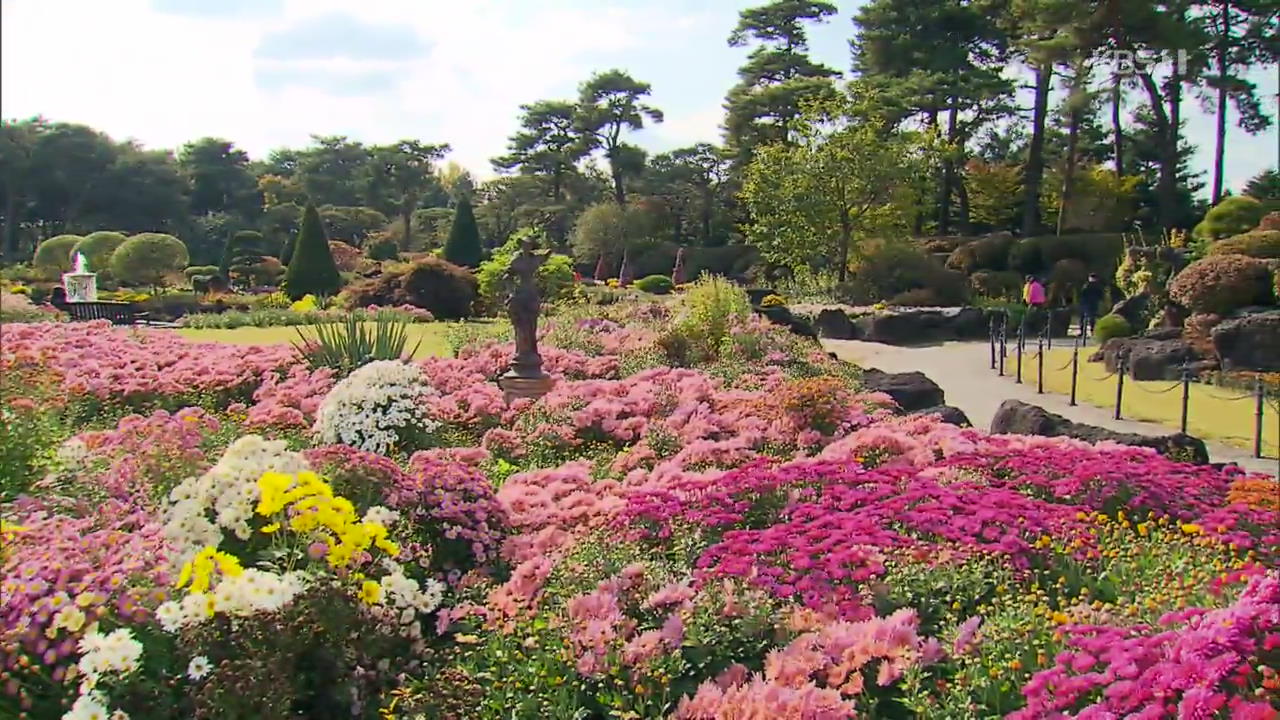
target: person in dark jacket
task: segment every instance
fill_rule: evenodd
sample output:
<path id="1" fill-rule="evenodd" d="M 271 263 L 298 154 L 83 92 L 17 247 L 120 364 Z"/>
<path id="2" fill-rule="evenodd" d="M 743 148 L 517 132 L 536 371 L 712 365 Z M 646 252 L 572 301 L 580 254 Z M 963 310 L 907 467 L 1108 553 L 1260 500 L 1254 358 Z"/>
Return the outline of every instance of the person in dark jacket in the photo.
<path id="1" fill-rule="evenodd" d="M 1092 335 L 1096 324 L 1099 305 L 1102 301 L 1105 288 L 1096 273 L 1090 273 L 1079 294 L 1079 307 L 1081 322 L 1081 335 Z"/>

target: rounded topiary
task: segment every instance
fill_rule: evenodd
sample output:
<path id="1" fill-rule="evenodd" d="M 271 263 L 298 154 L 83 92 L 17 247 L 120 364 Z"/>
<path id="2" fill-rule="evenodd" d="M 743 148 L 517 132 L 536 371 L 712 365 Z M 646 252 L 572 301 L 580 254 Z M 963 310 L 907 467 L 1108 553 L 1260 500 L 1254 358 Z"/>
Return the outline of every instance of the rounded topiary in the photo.
<path id="1" fill-rule="evenodd" d="M 662 295 L 671 293 L 674 289 L 674 284 L 670 277 L 662 275 L 651 275 L 635 281 L 635 287 L 640 290 L 647 293 Z"/>
<path id="2" fill-rule="evenodd" d="M 1075 259 L 1064 259 L 1056 261 L 1049 272 L 1048 287 L 1051 302 L 1066 301 L 1070 299 L 1078 288 L 1082 287 L 1088 278 L 1088 268 L 1083 261 Z"/>
<path id="3" fill-rule="evenodd" d="M 1235 254 L 1264 259 L 1273 259 L 1280 258 L 1280 230 L 1256 230 L 1218 241 L 1209 246 L 1208 255 L 1220 255 Z"/>
<path id="4" fill-rule="evenodd" d="M 379 238 L 365 243 L 365 256 L 371 260 L 378 261 L 394 260 L 398 258 L 399 251 L 396 242 L 389 238 Z"/>
<path id="5" fill-rule="evenodd" d="M 112 276 L 120 282 L 139 285 L 158 285 L 168 275 L 179 272 L 189 264 L 188 250 L 182 241 L 171 235 L 159 233 L 141 233 L 128 239 L 116 249 L 111 258 L 110 268 Z"/>
<path id="6" fill-rule="evenodd" d="M 195 265 L 185 268 L 183 273 L 186 278 L 190 279 L 196 276 L 205 275 L 215 275 L 220 274 L 220 268 L 216 265 Z"/>
<path id="7" fill-rule="evenodd" d="M 73 265 L 72 255 L 77 245 L 85 239 L 81 236 L 67 234 L 53 237 L 39 244 L 33 258 L 33 265 L 37 268 L 60 272 L 66 272 L 71 270 Z"/>
<path id="8" fill-rule="evenodd" d="M 110 259 L 114 252 L 128 239 L 124 234 L 111 231 L 96 231 L 86 236 L 73 249 L 72 254 L 82 253 L 85 257 L 91 271 L 109 270 Z"/>
<path id="9" fill-rule="evenodd" d="M 314 205 L 308 204 L 304 212 L 295 247 L 284 278 L 285 291 L 292 299 L 297 300 L 308 294 L 330 296 L 341 290 L 342 280 L 326 238 L 321 219 Z"/>
<path id="10" fill-rule="evenodd" d="M 1128 321 L 1123 316 L 1113 313 L 1102 317 L 1097 322 L 1094 331 L 1095 338 L 1101 343 L 1113 338 L 1122 337 L 1130 337 L 1133 333 L 1133 329 Z"/>
<path id="11" fill-rule="evenodd" d="M 1256 304 L 1268 304 L 1272 298 L 1271 274 L 1267 265 L 1262 261 L 1241 255 L 1214 255 L 1192 263 L 1175 277 L 1168 288 L 1170 298 L 1193 313 L 1226 314 L 1238 308 Z"/>
<path id="12" fill-rule="evenodd" d="M 979 270 L 968 277 L 971 291 L 978 296 L 990 299 L 1006 299 L 1018 297 L 1023 283 L 1023 277 L 1020 273 L 1009 271 Z"/>
<path id="13" fill-rule="evenodd" d="M 1193 235 L 1200 239 L 1215 240 L 1246 232 L 1258 226 L 1266 213 L 1266 209 L 1262 202 L 1254 198 L 1246 196 L 1231 196 L 1223 199 L 1207 213 L 1202 223 L 1196 226 Z"/>

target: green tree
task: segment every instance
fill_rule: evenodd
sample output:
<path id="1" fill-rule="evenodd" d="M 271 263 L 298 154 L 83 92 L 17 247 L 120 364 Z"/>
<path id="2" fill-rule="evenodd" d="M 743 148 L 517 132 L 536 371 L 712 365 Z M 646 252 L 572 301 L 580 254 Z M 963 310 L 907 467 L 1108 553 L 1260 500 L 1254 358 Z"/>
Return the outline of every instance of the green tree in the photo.
<path id="1" fill-rule="evenodd" d="M 1270 202 L 1274 207 L 1280 200 L 1280 170 L 1270 169 L 1262 172 L 1250 179 L 1246 184 L 1243 190 L 1243 194 L 1260 200 L 1265 203 Z"/>
<path id="2" fill-rule="evenodd" d="M 35 252 L 32 263 L 37 268 L 55 272 L 68 272 L 72 267 L 72 257 L 74 249 L 84 238 L 80 236 L 67 234 L 53 237 L 41 242 Z"/>
<path id="3" fill-rule="evenodd" d="M 127 238 L 124 234 L 110 231 L 97 231 L 86 236 L 75 247 L 72 251 L 73 256 L 77 253 L 83 254 L 90 269 L 96 271 L 109 271 L 110 258 L 119 246 L 126 242 Z"/>
<path id="4" fill-rule="evenodd" d="M 33 163 L 37 134 L 48 125 L 41 117 L 27 120 L 0 120 L 0 199 L 0 211 L 4 217 L 3 236 L 0 251 L 6 259 L 16 258 L 22 254 L 21 228 L 35 194 L 34 177 L 36 169 Z"/>
<path id="5" fill-rule="evenodd" d="M 342 281 L 332 255 L 320 216 L 314 204 L 309 203 L 304 210 L 295 250 L 286 271 L 284 289 L 290 297 L 296 300 L 307 294 L 320 295 L 334 295 L 341 287 Z"/>
<path id="6" fill-rule="evenodd" d="M 414 140 L 403 140 L 393 145 L 373 148 L 373 171 L 378 187 L 385 188 L 401 219 L 403 243 L 407 243 L 412 237 L 412 222 L 413 214 L 424 192 L 431 186 L 434 179 L 431 165 L 450 150 L 447 144 L 430 145 Z M 406 251 L 407 245 L 402 244 L 401 249 Z"/>
<path id="7" fill-rule="evenodd" d="M 370 207 L 342 207 L 327 205 L 317 208 L 329 238 L 349 243 L 357 247 L 361 247 L 370 234 L 382 230 L 388 223 L 388 218 L 380 212 Z"/>
<path id="8" fill-rule="evenodd" d="M 615 69 L 594 75 L 580 87 L 575 126 L 585 149 L 602 149 L 609 164 L 615 202 L 623 206 L 626 202 L 624 176 L 630 160 L 634 160 L 636 148 L 623 142 L 622 135 L 625 130 L 642 130 L 646 118 L 655 123 L 663 122 L 663 112 L 641 101 L 651 93 L 651 85 L 636 80 L 624 71 Z"/>
<path id="9" fill-rule="evenodd" d="M 495 168 L 501 170 L 516 170 L 525 175 L 542 175 L 550 179 L 551 197 L 557 203 L 562 202 L 565 175 L 573 171 L 576 163 L 583 155 L 584 149 L 575 128 L 575 105 L 565 101 L 546 100 L 520 106 L 520 129 L 508 140 L 508 153 L 491 161 Z"/>
<path id="10" fill-rule="evenodd" d="M 649 194 L 663 198 L 674 215 L 677 237 L 683 239 L 687 234 L 701 246 L 724 245 L 729 224 L 729 195 L 726 191 L 731 175 L 731 165 L 726 151 L 708 143 L 700 143 L 654 156 L 646 175 L 646 189 Z"/>
<path id="11" fill-rule="evenodd" d="M 851 252 L 857 237 L 876 232 L 890 232 L 904 227 L 906 207 L 920 175 L 921 143 L 912 135 L 899 132 L 885 133 L 882 128 L 857 118 L 863 115 L 859 106 L 846 98 L 810 109 L 796 125 L 798 139 L 794 145 L 774 144 L 760 147 L 746 172 L 742 194 L 753 221 L 747 236 L 768 260 L 794 266 L 819 266 L 834 259 L 840 281 L 847 277 Z"/>
<path id="12" fill-rule="evenodd" d="M 821 23 L 838 11 L 833 3 L 810 0 L 777 0 L 764 5 L 740 11 L 738 23 L 728 39 L 730 47 L 742 47 L 754 42 L 758 43 L 738 72 L 738 81 L 725 99 L 726 117 L 725 121 L 726 143 L 741 161 L 748 161 L 752 148 L 764 142 L 786 141 L 789 137 L 788 126 L 806 102 L 834 96 L 835 90 L 831 80 L 839 72 L 809 59 L 807 35 L 804 28 L 806 22 Z"/>
<path id="13" fill-rule="evenodd" d="M 248 274 L 249 269 L 262 263 L 265 258 L 274 256 L 269 243 L 260 232 L 249 230 L 242 230 L 233 233 L 226 241 L 219 267 L 221 275 L 229 281 L 235 276 L 242 277 Z"/>
<path id="14" fill-rule="evenodd" d="M 215 212 L 226 212 L 252 219 L 259 207 L 257 180 L 248 169 L 249 157 L 244 151 L 237 149 L 232 142 L 219 138 L 206 137 L 184 145 L 178 153 L 178 164 L 190 185 L 190 211 L 197 216 Z"/>
<path id="15" fill-rule="evenodd" d="M 459 266 L 475 268 L 480 265 L 483 253 L 479 231 L 470 200 L 465 196 L 457 203 L 453 221 L 444 251 L 444 259 Z"/>
<path id="16" fill-rule="evenodd" d="M 129 284 L 157 286 L 169 275 L 180 272 L 190 263 L 186 246 L 178 238 L 162 233 L 141 233 L 128 239 L 112 254 L 110 266 L 112 276 L 120 282 Z"/>
<path id="17" fill-rule="evenodd" d="M 627 251 L 641 244 L 661 239 L 658 235 L 660 219 L 652 207 L 645 203 L 634 202 L 626 206 L 620 206 L 613 202 L 602 202 L 587 208 L 577 219 L 571 242 L 574 257 L 580 262 L 592 262 L 602 257 L 617 260 Z"/>

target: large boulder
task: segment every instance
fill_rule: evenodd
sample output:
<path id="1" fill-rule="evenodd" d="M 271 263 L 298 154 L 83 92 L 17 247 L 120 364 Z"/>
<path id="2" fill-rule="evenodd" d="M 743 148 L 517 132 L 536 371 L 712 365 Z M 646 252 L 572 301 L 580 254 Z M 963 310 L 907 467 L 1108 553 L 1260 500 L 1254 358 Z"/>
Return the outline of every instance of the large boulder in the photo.
<path id="1" fill-rule="evenodd" d="M 989 327 L 986 313 L 979 308 L 964 307 L 960 308 L 904 308 L 869 313 L 855 318 L 854 323 L 861 338 L 870 341 L 893 345 L 910 345 L 941 342 L 960 339 L 982 339 L 987 337 Z"/>
<path id="2" fill-rule="evenodd" d="M 1210 459 L 1204 442 L 1190 435 L 1176 433 L 1160 436 L 1149 436 L 1116 432 L 1105 428 L 1076 423 L 1037 406 L 1010 399 L 1003 402 L 992 421 L 991 434 L 1009 434 L 1036 435 L 1048 437 L 1069 437 L 1092 443 L 1107 441 L 1134 446 L 1151 448 L 1172 459 L 1206 465 Z"/>
<path id="3" fill-rule="evenodd" d="M 1151 298 L 1145 293 L 1139 293 L 1118 302 L 1111 308 L 1111 313 L 1124 317 L 1131 327 L 1137 328 L 1146 327 L 1145 315 Z"/>
<path id="4" fill-rule="evenodd" d="M 794 334 L 817 340 L 819 335 L 807 321 L 795 315 L 785 306 L 764 307 L 756 306 L 752 310 L 768 319 L 773 324 L 786 327 Z"/>
<path id="5" fill-rule="evenodd" d="M 1226 320 L 1212 329 L 1211 334 L 1214 347 L 1222 362 L 1223 368 L 1227 370 L 1249 370 L 1265 372 L 1280 372 L 1280 310 L 1273 309 Z"/>
<path id="6" fill-rule="evenodd" d="M 892 397 L 904 412 L 913 412 L 945 405 L 944 391 L 935 383 L 921 372 L 888 373 L 872 368 L 866 368 L 862 375 L 862 384 L 867 391 L 884 393 Z"/>
<path id="7" fill-rule="evenodd" d="M 1122 355 L 1128 357 L 1129 374 L 1133 379 L 1143 381 L 1180 380 L 1183 366 L 1200 361 L 1202 357 L 1191 344 L 1181 339 L 1159 339 L 1159 337 L 1113 338 L 1105 342 L 1095 357 L 1103 361 L 1108 372 L 1117 372 Z"/>
<path id="8" fill-rule="evenodd" d="M 947 423 L 961 427 L 972 427 L 972 423 L 963 410 L 952 406 L 942 405 L 939 406 L 927 408 L 910 413 L 912 415 L 938 415 L 942 422 Z"/>
<path id="9" fill-rule="evenodd" d="M 845 311 L 837 308 L 824 308 L 818 312 L 815 323 L 816 328 L 821 337 L 836 339 L 854 339 L 858 338 L 856 326 Z"/>

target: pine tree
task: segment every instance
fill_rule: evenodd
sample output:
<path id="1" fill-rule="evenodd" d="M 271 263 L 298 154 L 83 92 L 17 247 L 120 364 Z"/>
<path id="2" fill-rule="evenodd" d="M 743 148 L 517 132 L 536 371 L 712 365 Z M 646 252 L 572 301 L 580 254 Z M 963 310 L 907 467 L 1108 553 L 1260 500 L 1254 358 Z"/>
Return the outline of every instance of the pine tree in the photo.
<path id="1" fill-rule="evenodd" d="M 474 268 L 479 266 L 482 259 L 482 249 L 480 236 L 470 200 L 464 197 L 456 205 L 454 220 L 444 250 L 444 259 L 457 265 Z"/>
<path id="2" fill-rule="evenodd" d="M 319 214 L 314 205 L 309 203 L 304 212 L 293 255 L 285 276 L 285 290 L 292 299 L 301 299 L 305 294 L 322 295 L 333 295 L 341 288 L 341 277 L 334 261 Z"/>

